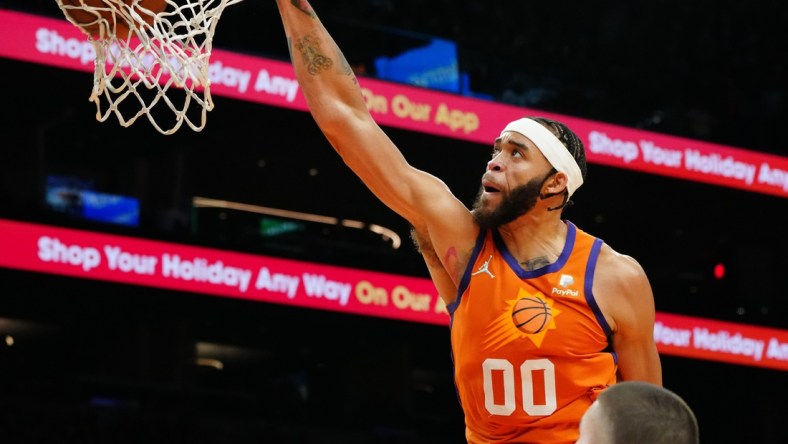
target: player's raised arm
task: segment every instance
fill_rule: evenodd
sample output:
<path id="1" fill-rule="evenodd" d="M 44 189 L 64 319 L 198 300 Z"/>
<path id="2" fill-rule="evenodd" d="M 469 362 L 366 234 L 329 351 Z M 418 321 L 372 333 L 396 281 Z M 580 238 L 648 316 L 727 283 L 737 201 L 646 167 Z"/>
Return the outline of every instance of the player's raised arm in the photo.
<path id="1" fill-rule="evenodd" d="M 442 181 L 427 173 L 411 167 L 396 146 L 375 122 L 368 110 L 356 78 L 342 53 L 306 0 L 276 0 L 281 15 L 295 72 L 314 119 L 333 147 L 352 170 L 383 203 L 416 226 L 424 226 L 443 263 L 451 262 L 450 258 L 471 250 L 477 231 L 473 218 L 465 205 L 454 197 Z M 464 264 L 448 265 L 453 278 L 457 278 Z"/>

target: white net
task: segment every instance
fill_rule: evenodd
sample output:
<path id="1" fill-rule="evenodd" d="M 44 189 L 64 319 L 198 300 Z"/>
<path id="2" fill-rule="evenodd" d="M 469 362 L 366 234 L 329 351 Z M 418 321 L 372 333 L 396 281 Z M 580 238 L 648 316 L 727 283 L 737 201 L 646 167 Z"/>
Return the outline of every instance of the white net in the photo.
<path id="1" fill-rule="evenodd" d="M 96 52 L 93 89 L 89 99 L 97 105 L 97 120 L 103 122 L 114 114 L 122 126 L 127 127 L 144 115 L 161 134 L 174 134 L 185 122 L 193 131 L 201 131 L 205 126 L 208 112 L 214 107 L 210 92 L 209 62 L 215 28 L 225 8 L 242 0 L 56 0 L 67 19 L 82 29 L 86 33 Z M 162 11 L 150 10 L 159 6 L 165 6 Z"/>

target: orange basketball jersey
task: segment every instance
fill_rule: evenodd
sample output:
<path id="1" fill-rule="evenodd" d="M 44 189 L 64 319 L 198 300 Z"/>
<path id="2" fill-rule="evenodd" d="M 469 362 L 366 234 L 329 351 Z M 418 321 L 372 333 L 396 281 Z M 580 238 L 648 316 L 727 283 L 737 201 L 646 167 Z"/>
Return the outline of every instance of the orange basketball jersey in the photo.
<path id="1" fill-rule="evenodd" d="M 451 316 L 451 338 L 456 388 L 465 416 L 468 443 L 574 443 L 578 437 L 578 427 L 581 416 L 603 389 L 616 382 L 617 363 L 609 339 L 611 332 L 595 301 L 591 290 L 597 258 L 603 242 L 589 235 L 567 221 L 568 232 L 564 248 L 557 262 L 536 270 L 524 270 L 509 252 L 497 231 L 481 232 L 459 287 L 459 298 L 447 307 Z M 537 302 L 528 333 L 518 328 L 513 311 L 517 301 L 529 297 L 525 303 Z"/>

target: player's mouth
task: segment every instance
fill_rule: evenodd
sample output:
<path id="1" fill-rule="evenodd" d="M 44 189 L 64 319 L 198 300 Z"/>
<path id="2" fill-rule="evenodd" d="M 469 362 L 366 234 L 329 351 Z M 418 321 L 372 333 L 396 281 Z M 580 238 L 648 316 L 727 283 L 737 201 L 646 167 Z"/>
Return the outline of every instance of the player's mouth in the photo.
<path id="1" fill-rule="evenodd" d="M 482 183 L 482 187 L 485 194 L 489 194 L 498 193 L 500 192 L 500 188 L 496 186 L 493 182 L 485 180 L 483 180 Z"/>

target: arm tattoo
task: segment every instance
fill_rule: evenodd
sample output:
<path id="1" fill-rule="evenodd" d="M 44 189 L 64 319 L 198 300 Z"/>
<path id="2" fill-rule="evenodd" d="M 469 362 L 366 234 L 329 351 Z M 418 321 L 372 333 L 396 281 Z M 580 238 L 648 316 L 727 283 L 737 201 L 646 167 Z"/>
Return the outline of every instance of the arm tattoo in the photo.
<path id="1" fill-rule="evenodd" d="M 444 260 L 446 264 L 451 264 L 454 268 L 458 264 L 460 259 L 457 251 L 455 247 L 452 246 L 447 250 L 445 255 L 444 256 Z"/>
<path id="2" fill-rule="evenodd" d="M 318 74 L 320 70 L 327 70 L 333 65 L 333 61 L 328 57 L 320 53 L 320 40 L 316 37 L 309 35 L 303 37 L 300 41 L 295 44 L 295 48 L 301 53 L 307 66 L 309 74 L 314 75 Z"/>
<path id="3" fill-rule="evenodd" d="M 339 57 L 339 63 L 337 67 L 339 74 L 351 75 L 353 74 L 351 66 L 338 46 L 335 45 L 335 49 Z"/>
<path id="4" fill-rule="evenodd" d="M 316 14 L 309 3 L 305 0 L 291 0 L 291 4 L 301 11 L 307 15 L 312 18 L 317 18 Z"/>
<path id="5" fill-rule="evenodd" d="M 337 73 L 346 75 L 351 77 L 354 84 L 358 85 L 358 81 L 354 74 L 352 68 L 342 52 L 339 47 L 335 45 L 335 50 L 338 56 Z"/>
<path id="6" fill-rule="evenodd" d="M 525 270 L 531 271 L 544 266 L 550 265 L 550 261 L 545 257 L 543 256 L 521 262 L 521 264 Z"/>

